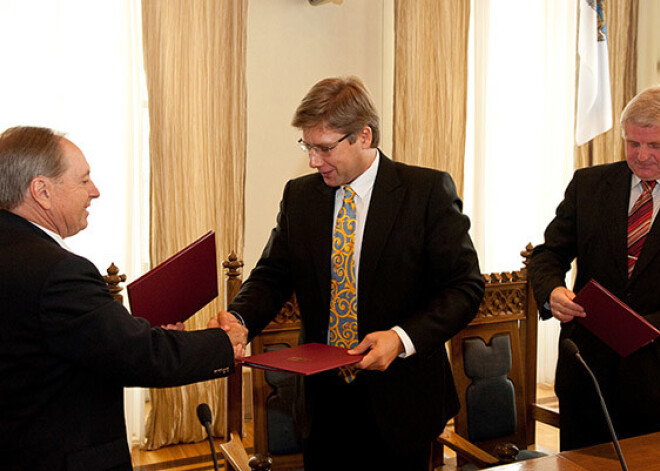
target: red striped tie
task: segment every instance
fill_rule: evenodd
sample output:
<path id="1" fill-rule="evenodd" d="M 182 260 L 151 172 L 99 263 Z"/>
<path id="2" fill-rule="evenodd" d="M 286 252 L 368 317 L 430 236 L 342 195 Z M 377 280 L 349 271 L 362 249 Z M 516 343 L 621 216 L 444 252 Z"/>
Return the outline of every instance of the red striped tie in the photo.
<path id="1" fill-rule="evenodd" d="M 642 181 L 643 190 L 642 193 L 635 203 L 628 217 L 628 232 L 627 236 L 628 244 L 628 275 L 630 278 L 636 262 L 640 254 L 651 226 L 653 210 L 653 204 L 652 191 L 656 184 L 656 181 Z"/>

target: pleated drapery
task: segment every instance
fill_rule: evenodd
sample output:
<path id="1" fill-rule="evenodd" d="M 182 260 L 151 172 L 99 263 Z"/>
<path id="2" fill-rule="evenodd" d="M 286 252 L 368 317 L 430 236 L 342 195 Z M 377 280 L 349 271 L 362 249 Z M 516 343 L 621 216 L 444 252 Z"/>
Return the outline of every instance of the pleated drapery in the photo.
<path id="1" fill-rule="evenodd" d="M 216 231 L 219 297 L 185 324 L 188 330 L 205 328 L 208 320 L 224 307 L 223 272 L 221 262 L 230 250 L 243 250 L 244 190 L 246 146 L 246 44 L 247 0 L 222 1 L 208 0 L 142 0 L 144 56 L 149 102 L 151 175 L 150 180 L 150 254 L 153 267 L 210 230 Z M 216 380 L 183 387 L 150 390 L 151 408 L 147 421 L 145 449 L 153 449 L 169 444 L 204 440 L 204 434 L 196 416 L 196 406 L 202 402 L 208 403 L 212 411 L 214 436 L 224 436 L 226 426 L 224 380 Z"/>
<path id="2" fill-rule="evenodd" d="M 468 84 L 467 67 L 470 0 L 395 0 L 395 55 L 393 157 L 398 161 L 448 171 L 452 176 L 461 195 L 463 186 L 464 170 L 467 88 Z"/>

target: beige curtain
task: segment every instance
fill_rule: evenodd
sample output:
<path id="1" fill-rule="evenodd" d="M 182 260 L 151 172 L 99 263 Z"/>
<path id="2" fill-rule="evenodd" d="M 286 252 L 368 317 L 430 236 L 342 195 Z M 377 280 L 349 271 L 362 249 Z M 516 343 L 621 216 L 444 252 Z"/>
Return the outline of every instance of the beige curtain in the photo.
<path id="1" fill-rule="evenodd" d="M 393 156 L 396 160 L 422 166 L 445 170 L 452 175 L 461 195 L 463 186 L 467 84 L 467 60 L 470 4 L 470 0 L 395 0 L 395 62 Z"/>
<path id="2" fill-rule="evenodd" d="M 596 137 L 591 141 L 577 148 L 575 155 L 575 168 L 581 168 L 606 163 L 619 161 L 625 159 L 625 151 L 619 120 L 621 112 L 627 103 L 636 93 L 637 36 L 638 0 L 608 0 L 606 4 L 605 14 L 608 30 L 608 55 L 609 59 L 613 115 L 613 128 L 609 131 Z"/>
<path id="3" fill-rule="evenodd" d="M 157 264 L 210 230 L 216 231 L 216 238 L 220 297 L 186 323 L 187 330 L 204 329 L 208 319 L 224 306 L 222 260 L 231 249 L 241 252 L 243 247 L 244 186 L 246 143 L 246 85 L 245 76 L 247 0 L 218 1 L 214 0 L 142 0 L 144 56 L 149 100 L 151 173 L 150 188 L 150 252 L 152 266 Z M 153 449 L 169 444 L 204 440 L 204 434 L 196 416 L 196 407 L 201 401 L 210 404 L 214 417 L 214 435 L 224 436 L 226 425 L 224 379 L 177 388 L 150 390 L 151 408 L 147 421 L 145 449 Z"/>

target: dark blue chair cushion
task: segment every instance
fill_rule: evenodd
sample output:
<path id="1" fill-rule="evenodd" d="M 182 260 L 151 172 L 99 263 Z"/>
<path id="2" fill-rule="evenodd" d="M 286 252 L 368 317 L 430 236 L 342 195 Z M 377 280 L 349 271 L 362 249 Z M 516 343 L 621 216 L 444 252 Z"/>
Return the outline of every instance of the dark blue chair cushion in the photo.
<path id="1" fill-rule="evenodd" d="M 466 389 L 466 402 L 469 440 L 477 442 L 504 436 L 515 433 L 517 420 L 514 385 L 507 376 L 512 366 L 511 342 L 508 334 L 493 337 L 490 345 L 486 345 L 482 339 L 478 338 L 465 339 L 463 346 L 464 366 L 466 375 L 472 379 L 472 384 Z"/>

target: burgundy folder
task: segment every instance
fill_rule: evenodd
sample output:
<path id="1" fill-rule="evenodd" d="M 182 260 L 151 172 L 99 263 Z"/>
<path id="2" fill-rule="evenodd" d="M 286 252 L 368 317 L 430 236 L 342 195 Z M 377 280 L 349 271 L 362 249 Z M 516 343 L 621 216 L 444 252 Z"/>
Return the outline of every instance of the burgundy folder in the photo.
<path id="1" fill-rule="evenodd" d="M 651 342 L 660 336 L 660 331 L 592 278 L 577 294 L 573 301 L 585 308 L 586 318 L 575 317 L 575 320 L 584 326 L 623 357 L 628 355 Z"/>
<path id="2" fill-rule="evenodd" d="M 241 358 L 238 359 L 243 365 L 256 368 L 291 373 L 306 376 L 359 362 L 365 355 L 349 355 L 344 348 L 317 343 L 310 343 Z"/>
<path id="3" fill-rule="evenodd" d="M 215 232 L 211 231 L 126 286 L 132 315 L 147 319 L 153 327 L 185 321 L 218 295 L 215 238 Z"/>

